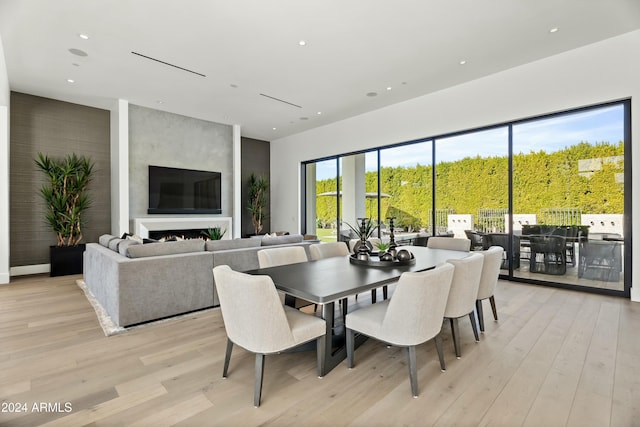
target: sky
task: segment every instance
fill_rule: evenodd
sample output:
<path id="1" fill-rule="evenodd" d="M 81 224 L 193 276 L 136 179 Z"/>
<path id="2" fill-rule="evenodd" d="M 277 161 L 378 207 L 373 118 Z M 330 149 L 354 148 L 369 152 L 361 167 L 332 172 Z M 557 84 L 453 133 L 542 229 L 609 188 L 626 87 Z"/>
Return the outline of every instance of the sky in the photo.
<path id="1" fill-rule="evenodd" d="M 513 128 L 514 154 L 542 151 L 550 153 L 584 141 L 589 143 L 604 142 L 618 143 L 623 140 L 623 105 L 611 106 L 517 124 Z M 478 155 L 482 157 L 506 156 L 508 148 L 508 127 L 499 128 L 436 140 L 436 149 L 437 161 L 454 161 L 466 157 Z M 383 166 L 413 166 L 417 164 L 427 165 L 431 163 L 431 141 L 381 150 L 381 162 Z M 317 180 L 335 177 L 335 161 L 331 160 L 317 164 Z M 377 159 L 375 153 L 367 153 L 365 162 L 367 171 L 377 171 Z"/>

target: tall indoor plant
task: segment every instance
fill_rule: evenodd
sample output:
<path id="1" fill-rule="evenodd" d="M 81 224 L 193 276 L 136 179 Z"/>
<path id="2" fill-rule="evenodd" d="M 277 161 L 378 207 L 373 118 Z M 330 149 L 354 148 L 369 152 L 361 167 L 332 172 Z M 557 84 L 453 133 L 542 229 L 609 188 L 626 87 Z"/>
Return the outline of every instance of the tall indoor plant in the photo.
<path id="1" fill-rule="evenodd" d="M 78 247 L 82 239 L 83 213 L 92 205 L 87 190 L 93 177 L 94 163 L 87 157 L 70 154 L 63 158 L 53 158 L 38 152 L 38 157 L 35 161 L 36 167 L 46 175 L 47 183 L 40 188 L 40 193 L 46 204 L 46 212 L 45 219 L 56 235 L 57 245 L 51 249 L 51 275 L 75 274 L 82 272 L 82 255 L 83 245 L 77 250 L 70 252 L 79 252 L 79 262 L 77 259 L 71 260 L 69 255 L 63 255 L 63 266 L 56 265 L 56 256 L 60 251 L 56 251 L 55 248 Z M 76 271 L 79 264 L 80 271 Z M 68 254 L 68 250 L 63 253 Z M 73 266 L 69 265 L 73 262 Z"/>
<path id="2" fill-rule="evenodd" d="M 255 234 L 259 234 L 263 228 L 268 195 L 268 184 L 267 179 L 261 176 L 256 176 L 253 172 L 249 179 L 249 191 L 248 195 L 249 201 L 247 208 L 251 215 L 251 219 Z"/>

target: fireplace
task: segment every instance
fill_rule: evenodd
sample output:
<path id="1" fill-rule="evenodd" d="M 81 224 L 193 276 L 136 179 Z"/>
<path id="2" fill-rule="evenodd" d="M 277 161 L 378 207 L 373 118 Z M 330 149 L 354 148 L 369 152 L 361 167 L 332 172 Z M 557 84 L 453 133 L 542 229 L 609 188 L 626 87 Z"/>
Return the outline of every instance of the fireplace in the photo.
<path id="1" fill-rule="evenodd" d="M 170 240 L 173 238 L 184 239 L 205 238 L 201 233 L 208 229 L 198 228 L 196 229 L 189 229 L 167 230 L 152 230 L 148 232 L 149 239 L 158 240 L 164 239 L 165 240 Z"/>
<path id="2" fill-rule="evenodd" d="M 181 237 L 184 234 L 192 235 L 193 233 L 198 234 L 194 237 L 200 237 L 200 231 L 215 227 L 219 227 L 226 230 L 223 239 L 232 239 L 232 219 L 229 217 L 213 217 L 147 217 L 134 219 L 134 233 L 144 238 L 155 238 L 152 236 L 157 236 L 156 232 L 161 232 L 160 238 L 169 234 Z"/>

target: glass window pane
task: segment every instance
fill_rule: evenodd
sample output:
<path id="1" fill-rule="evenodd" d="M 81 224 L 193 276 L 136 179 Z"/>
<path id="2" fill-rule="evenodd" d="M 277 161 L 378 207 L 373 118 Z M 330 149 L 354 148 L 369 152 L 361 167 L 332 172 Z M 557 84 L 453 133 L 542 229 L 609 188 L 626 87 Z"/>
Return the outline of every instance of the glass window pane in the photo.
<path id="1" fill-rule="evenodd" d="M 306 164 L 306 216 L 307 234 L 316 234 L 321 241 L 336 241 L 337 237 L 337 162 L 335 158 L 329 160 Z"/>
<path id="2" fill-rule="evenodd" d="M 585 286 L 624 290 L 622 274 L 624 195 L 624 108 L 623 104 L 587 110 L 519 124 L 513 127 L 513 197 L 514 219 L 522 222 L 523 245 L 528 246 L 524 264 L 516 276 Z M 547 235 L 557 235 L 565 250 L 552 250 L 550 240 Z"/>
<path id="3" fill-rule="evenodd" d="M 388 233 L 389 218 L 394 217 L 396 239 L 397 243 L 410 242 L 420 233 L 427 234 L 431 228 L 432 194 L 432 152 L 431 141 L 427 141 L 380 150 L 381 210 L 382 229 L 383 235 Z"/>
<path id="4" fill-rule="evenodd" d="M 508 214 L 508 127 L 494 129 L 470 133 L 436 140 L 436 203 L 437 233 L 472 239 L 472 250 L 482 250 L 492 244 L 502 246 L 509 252 L 506 221 Z M 506 256 L 503 268 L 508 269 L 508 262 Z"/>

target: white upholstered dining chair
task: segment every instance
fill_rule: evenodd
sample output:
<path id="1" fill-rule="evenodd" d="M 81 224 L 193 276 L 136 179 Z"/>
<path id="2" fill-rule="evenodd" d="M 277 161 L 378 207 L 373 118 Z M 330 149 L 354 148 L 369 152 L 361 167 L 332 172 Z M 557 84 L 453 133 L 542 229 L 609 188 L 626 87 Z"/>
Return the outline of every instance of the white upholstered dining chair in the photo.
<path id="1" fill-rule="evenodd" d="M 414 397 L 418 396 L 416 356 L 416 346 L 434 338 L 442 371 L 445 367 L 440 334 L 444 313 L 454 272 L 453 265 L 445 263 L 433 269 L 422 272 L 406 272 L 402 274 L 391 299 L 365 307 L 348 314 L 346 318 L 347 362 L 349 368 L 354 367 L 354 347 L 355 333 L 357 332 L 395 346 L 405 347 L 407 351 L 411 391 Z"/>
<path id="2" fill-rule="evenodd" d="M 260 268 L 265 268 L 304 262 L 308 261 L 307 255 L 304 247 L 300 246 L 285 246 L 287 247 L 269 248 L 260 250 L 257 252 L 258 260 Z M 286 304 L 298 308 L 313 304 L 311 302 L 285 295 L 283 298 Z M 317 311 L 317 304 L 314 304 L 314 311 Z"/>
<path id="3" fill-rule="evenodd" d="M 303 246 L 287 246 L 286 247 L 262 249 L 257 252 L 260 268 L 272 267 L 308 261 L 307 255 Z"/>
<path id="4" fill-rule="evenodd" d="M 309 248 L 311 259 L 316 260 L 333 257 L 345 257 L 350 255 L 349 249 L 345 242 L 328 242 L 324 243 L 311 244 Z M 348 302 L 346 298 L 340 300 L 341 312 L 343 322 L 347 312 L 347 306 Z M 375 290 L 371 291 L 375 293 Z"/>
<path id="5" fill-rule="evenodd" d="M 490 246 L 487 250 L 477 252 L 484 256 L 483 266 L 479 285 L 478 294 L 476 298 L 476 309 L 478 317 L 478 322 L 480 327 L 480 331 L 484 333 L 484 320 L 482 304 L 482 300 L 489 299 L 495 321 L 498 320 L 497 312 L 494 295 L 501 267 L 504 249 L 499 246 Z"/>
<path id="6" fill-rule="evenodd" d="M 446 249 L 451 250 L 466 251 L 470 251 L 471 243 L 470 239 L 464 238 L 445 237 L 439 236 L 433 236 L 428 239 L 427 244 L 427 248 Z"/>
<path id="7" fill-rule="evenodd" d="M 251 275 L 234 271 L 225 264 L 214 268 L 213 273 L 220 301 L 220 307 L 228 339 L 222 377 L 227 378 L 230 359 L 234 343 L 256 355 L 255 366 L 254 407 L 260 406 L 265 355 L 278 353 L 316 339 L 317 352 L 318 376 L 322 376 L 322 364 L 325 348 L 326 323 L 322 319 L 282 305 L 273 282 L 269 276 Z"/>
<path id="8" fill-rule="evenodd" d="M 480 341 L 476 325 L 475 316 L 475 306 L 484 260 L 484 256 L 478 252 L 473 254 L 461 259 L 451 259 L 447 261 L 455 266 L 455 269 L 446 308 L 444 313 L 444 317 L 450 320 L 456 356 L 461 358 L 460 337 L 458 326 L 458 318 L 469 315 L 476 342 Z"/>
<path id="9" fill-rule="evenodd" d="M 348 256 L 350 253 L 348 246 L 345 242 L 327 242 L 325 243 L 321 243 L 311 244 L 309 247 L 310 255 L 312 260 L 317 260 L 325 258 L 343 256 Z"/>

